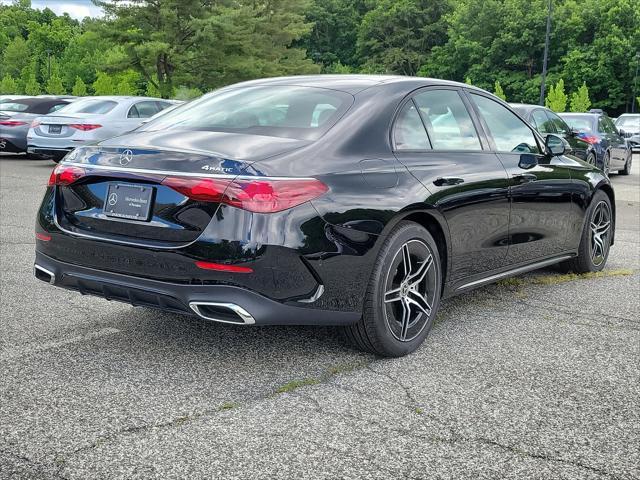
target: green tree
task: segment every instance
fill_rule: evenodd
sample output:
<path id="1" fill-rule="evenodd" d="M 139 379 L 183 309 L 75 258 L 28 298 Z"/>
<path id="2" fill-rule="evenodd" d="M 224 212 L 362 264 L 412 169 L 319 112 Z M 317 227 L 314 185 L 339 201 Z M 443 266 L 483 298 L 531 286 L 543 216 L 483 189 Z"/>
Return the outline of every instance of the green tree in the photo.
<path id="1" fill-rule="evenodd" d="M 550 86 L 547 96 L 545 100 L 545 105 L 549 108 L 555 112 L 565 112 L 567 104 L 568 98 L 565 92 L 564 83 L 563 79 L 560 79 L 554 86 Z"/>
<path id="2" fill-rule="evenodd" d="M 145 93 L 146 96 L 153 97 L 159 97 L 162 95 L 157 87 L 157 79 L 156 77 L 154 82 L 149 81 L 146 86 Z"/>
<path id="3" fill-rule="evenodd" d="M 175 89 L 174 98 L 178 100 L 188 101 L 198 97 L 202 96 L 202 91 L 196 88 L 191 88 L 184 86 L 180 86 Z"/>
<path id="4" fill-rule="evenodd" d="M 442 18 L 449 10 L 449 2 L 445 0 L 380 0 L 374 9 L 365 14 L 358 29 L 357 46 L 358 55 L 367 61 L 363 63 L 376 70 L 381 69 L 387 72 L 408 75 L 416 75 L 424 64 L 432 48 L 442 43 L 446 38 L 446 25 Z"/>
<path id="5" fill-rule="evenodd" d="M 54 95 L 61 95 L 66 93 L 62 80 L 59 75 L 56 73 L 51 75 L 51 76 L 47 81 L 45 85 L 45 89 L 46 93 Z"/>
<path id="6" fill-rule="evenodd" d="M 94 91 L 95 95 L 114 95 L 116 90 L 116 85 L 113 78 L 105 72 L 98 72 L 97 77 L 95 81 L 92 86 Z"/>
<path id="7" fill-rule="evenodd" d="M 469 85 L 473 85 L 471 78 L 468 76 L 466 76 L 465 79 L 465 83 Z"/>
<path id="8" fill-rule="evenodd" d="M 87 94 L 87 88 L 85 83 L 80 76 L 76 76 L 75 82 L 72 89 L 72 95 L 77 96 L 86 96 Z"/>
<path id="9" fill-rule="evenodd" d="M 572 93 L 570 103 L 570 112 L 587 112 L 591 105 L 591 101 L 589 97 L 589 92 L 585 82 L 581 85 L 576 92 Z"/>
<path id="10" fill-rule="evenodd" d="M 41 87 L 36 77 L 35 73 L 31 73 L 28 77 L 25 86 L 24 90 L 27 95 L 39 95 L 41 92 Z"/>
<path id="11" fill-rule="evenodd" d="M 506 96 L 499 81 L 497 80 L 496 79 L 494 86 L 494 94 L 498 97 L 505 101 L 506 101 Z"/>
<path id="12" fill-rule="evenodd" d="M 11 75 L 5 74 L 0 83 L 0 94 L 18 94 L 18 84 Z"/>
<path id="13" fill-rule="evenodd" d="M 1 57 L 0 70 L 3 75 L 9 75 L 15 78 L 19 77 L 24 64 L 29 61 L 29 52 L 26 41 L 20 36 L 16 36 L 6 47 Z"/>

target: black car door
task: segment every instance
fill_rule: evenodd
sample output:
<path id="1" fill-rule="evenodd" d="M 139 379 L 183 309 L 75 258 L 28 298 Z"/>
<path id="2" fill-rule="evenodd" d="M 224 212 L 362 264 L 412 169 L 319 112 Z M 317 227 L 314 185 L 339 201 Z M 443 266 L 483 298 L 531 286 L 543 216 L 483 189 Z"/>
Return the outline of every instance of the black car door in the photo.
<path id="1" fill-rule="evenodd" d="M 426 187 L 426 202 L 435 205 L 447 221 L 451 242 L 451 268 L 448 279 L 455 283 L 464 278 L 503 267 L 506 259 L 509 221 L 508 176 L 500 161 L 488 148 L 486 141 L 478 132 L 468 109 L 467 101 L 457 89 L 433 87 L 420 90 L 404 103 L 396 119 L 393 131 L 395 157 Z"/>
<path id="2" fill-rule="evenodd" d="M 604 115 L 601 118 L 605 129 L 609 137 L 612 153 L 612 165 L 611 163 L 612 170 L 616 170 L 624 168 L 627 156 L 627 145 L 625 139 L 619 132 L 612 120 L 608 116 Z"/>
<path id="3" fill-rule="evenodd" d="M 469 91 L 469 95 L 477 110 L 492 145 L 510 176 L 511 215 L 509 233 L 509 248 L 507 260 L 512 265 L 526 263 L 556 255 L 567 250 L 567 231 L 571 206 L 571 178 L 569 170 L 561 158 L 545 156 L 538 138 L 529 126 L 506 107 L 493 99 L 476 92 Z"/>

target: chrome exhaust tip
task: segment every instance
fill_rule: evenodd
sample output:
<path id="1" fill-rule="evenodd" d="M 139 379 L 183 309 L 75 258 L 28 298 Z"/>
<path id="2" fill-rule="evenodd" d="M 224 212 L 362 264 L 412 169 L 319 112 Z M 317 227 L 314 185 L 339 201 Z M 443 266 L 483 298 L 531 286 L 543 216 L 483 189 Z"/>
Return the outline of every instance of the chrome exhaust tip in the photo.
<path id="1" fill-rule="evenodd" d="M 55 284 L 55 274 L 41 266 L 34 263 L 34 276 L 38 279 L 46 282 L 50 284 Z"/>
<path id="2" fill-rule="evenodd" d="M 190 302 L 189 307 L 200 317 L 206 320 L 224 323 L 248 325 L 255 324 L 255 318 L 243 308 L 233 303 L 207 302 Z"/>

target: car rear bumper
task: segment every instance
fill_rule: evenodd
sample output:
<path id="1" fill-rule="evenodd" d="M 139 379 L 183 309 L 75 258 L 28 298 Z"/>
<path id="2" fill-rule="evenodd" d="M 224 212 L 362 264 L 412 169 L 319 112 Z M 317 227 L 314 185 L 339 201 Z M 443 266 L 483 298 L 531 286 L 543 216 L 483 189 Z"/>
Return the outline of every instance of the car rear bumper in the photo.
<path id="1" fill-rule="evenodd" d="M 358 322 L 361 313 L 314 309 L 276 301 L 244 288 L 226 285 L 193 285 L 179 284 L 108 272 L 66 263 L 52 258 L 37 251 L 34 272 L 37 278 L 56 286 L 107 299 L 184 314 L 196 315 L 208 320 L 238 324 L 275 325 L 346 325 Z"/>
<path id="2" fill-rule="evenodd" d="M 4 136 L 0 135 L 0 152 L 19 153 L 26 151 L 26 139 L 12 138 L 8 136 Z"/>
<path id="3" fill-rule="evenodd" d="M 59 148 L 43 147 L 39 147 L 31 145 L 27 145 L 27 153 L 48 156 L 58 160 L 61 159 L 75 147 L 69 148 Z"/>

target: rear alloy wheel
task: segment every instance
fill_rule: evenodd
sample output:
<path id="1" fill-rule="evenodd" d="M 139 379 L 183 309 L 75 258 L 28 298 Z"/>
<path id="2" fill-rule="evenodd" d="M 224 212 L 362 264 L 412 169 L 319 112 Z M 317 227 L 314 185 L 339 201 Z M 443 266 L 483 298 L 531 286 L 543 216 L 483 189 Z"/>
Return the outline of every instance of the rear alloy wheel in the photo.
<path id="1" fill-rule="evenodd" d="M 624 168 L 617 173 L 620 175 L 629 175 L 631 171 L 633 154 L 631 150 L 630 150 L 627 157 Z"/>
<path id="2" fill-rule="evenodd" d="M 609 197 L 602 191 L 598 190 L 594 195 L 587 216 L 587 221 L 584 227 L 578 252 L 578 256 L 562 264 L 563 269 L 577 273 L 584 273 L 601 271 L 604 267 L 608 258 L 614 226 L 611 204 Z"/>
<path id="3" fill-rule="evenodd" d="M 590 164 L 591 165 L 596 166 L 596 157 L 595 153 L 592 152 L 587 155 L 586 162 Z"/>
<path id="4" fill-rule="evenodd" d="M 364 302 L 363 318 L 357 324 L 345 328 L 345 335 L 360 349 L 380 355 L 394 357 L 407 354 L 415 350 L 424 340 L 432 326 L 439 304 L 441 288 L 441 270 L 438 249 L 432 237 L 426 229 L 412 222 L 401 222 L 391 233 L 382 247 L 375 265 Z"/>

